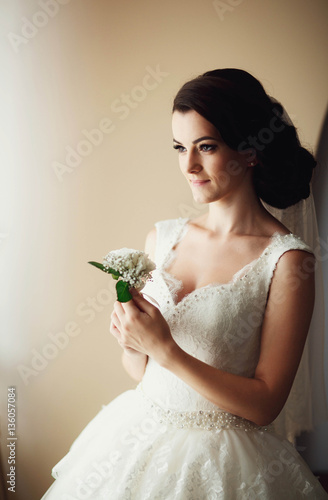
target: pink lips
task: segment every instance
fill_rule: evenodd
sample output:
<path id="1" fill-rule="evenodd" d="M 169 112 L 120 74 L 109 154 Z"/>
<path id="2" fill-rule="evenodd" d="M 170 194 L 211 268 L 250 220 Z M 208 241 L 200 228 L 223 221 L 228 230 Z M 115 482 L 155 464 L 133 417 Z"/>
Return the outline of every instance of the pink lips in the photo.
<path id="1" fill-rule="evenodd" d="M 192 180 L 190 181 L 193 186 L 202 186 L 209 182 L 209 180 Z"/>

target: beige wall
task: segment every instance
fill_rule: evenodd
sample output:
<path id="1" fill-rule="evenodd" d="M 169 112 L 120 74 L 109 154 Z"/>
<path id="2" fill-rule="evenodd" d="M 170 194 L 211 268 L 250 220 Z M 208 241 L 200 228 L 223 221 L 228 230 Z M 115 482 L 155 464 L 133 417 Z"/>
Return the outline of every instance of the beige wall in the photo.
<path id="1" fill-rule="evenodd" d="M 145 236 L 156 220 L 198 213 L 178 169 L 176 156 L 171 146 L 170 111 L 173 96 L 184 81 L 206 70 L 222 67 L 238 67 L 248 70 L 261 80 L 269 92 L 284 103 L 307 144 L 315 148 L 326 106 L 328 73 L 326 61 L 328 33 L 327 28 L 327 0 L 227 0 L 220 2 L 222 11 L 218 12 L 211 1 L 189 0 L 142 0 L 136 1 L 88 0 L 17 0 L 1 3 L 1 58 L 2 62 L 1 93 L 2 181 L 0 238 L 2 323 L 0 340 L 3 461 L 7 462 L 5 406 L 8 385 L 15 385 L 17 396 L 18 476 L 19 492 L 15 498 L 27 500 L 38 498 L 51 483 L 50 469 L 67 451 L 72 441 L 99 409 L 122 391 L 135 386 L 120 366 L 120 350 L 108 330 L 114 294 L 111 279 L 87 264 L 88 260 L 99 260 L 109 250 L 125 246 L 142 248 Z M 67 148 L 78 148 L 85 154 L 78 165 L 60 173 L 57 163 L 66 164 Z M 86 149 L 84 130 L 100 128 L 104 131 L 96 137 L 99 143 Z M 128 109 L 119 109 L 123 94 L 128 94 L 131 100 Z M 69 341 L 65 347 L 56 348 L 54 338 Z M 158 67 L 164 75 L 145 77 Z M 27 26 L 24 17 L 35 24 Z"/>

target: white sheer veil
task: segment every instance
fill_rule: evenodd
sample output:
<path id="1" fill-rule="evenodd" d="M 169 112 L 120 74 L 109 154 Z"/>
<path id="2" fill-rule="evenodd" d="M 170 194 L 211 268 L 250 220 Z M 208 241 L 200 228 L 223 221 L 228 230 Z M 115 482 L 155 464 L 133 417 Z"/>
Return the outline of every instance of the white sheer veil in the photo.
<path id="1" fill-rule="evenodd" d="M 295 437 L 304 431 L 311 431 L 317 425 L 327 419 L 327 408 L 324 381 L 324 362 L 323 358 L 324 346 L 324 308 L 323 281 L 321 263 L 320 243 L 314 202 L 311 188 L 311 194 L 307 199 L 285 209 L 278 209 L 270 206 L 262 201 L 266 209 L 286 226 L 292 233 L 297 235 L 313 249 L 316 258 L 315 279 L 315 305 L 307 339 L 301 362 L 288 399 L 282 411 L 274 423 L 277 432 L 287 437 L 291 442 L 295 442 Z"/>
<path id="2" fill-rule="evenodd" d="M 323 277 L 322 273 L 320 243 L 315 206 L 311 187 L 310 196 L 294 205 L 285 209 L 274 208 L 262 201 L 265 208 L 294 234 L 298 236 L 313 249 L 316 258 L 315 277 L 315 305 L 307 339 L 300 365 L 287 401 L 282 411 L 274 423 L 276 430 L 281 434 L 286 436 L 291 442 L 295 442 L 295 437 L 304 431 L 312 431 L 316 425 L 328 419 L 328 415 L 324 379 L 324 328 L 325 318 Z M 292 123 L 289 117 L 284 110 L 284 118 L 287 123 Z"/>

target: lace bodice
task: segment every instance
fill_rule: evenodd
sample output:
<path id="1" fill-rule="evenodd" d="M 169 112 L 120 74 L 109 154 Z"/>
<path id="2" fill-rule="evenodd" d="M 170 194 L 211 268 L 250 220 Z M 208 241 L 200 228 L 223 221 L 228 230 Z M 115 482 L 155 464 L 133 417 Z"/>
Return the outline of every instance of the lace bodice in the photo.
<path id="1" fill-rule="evenodd" d="M 272 276 L 279 259 L 286 251 L 293 249 L 312 251 L 300 238 L 292 234 L 282 235 L 275 233 L 272 237 L 270 243 L 259 257 L 236 273 L 230 282 L 225 284 L 214 283 L 200 288 L 185 296 L 180 302 L 176 303 L 176 292 L 182 284 L 166 271 L 174 256 L 173 247 L 185 236 L 188 226 L 188 219 L 166 220 L 157 224 L 156 270 L 153 274 L 153 281 L 146 285 L 144 292 L 155 299 L 170 327 L 172 336 L 181 348 L 191 355 L 217 368 L 236 374 L 252 378 L 258 361 L 260 350 L 260 332 Z M 142 383 L 143 392 L 162 407 L 181 411 L 218 410 L 216 406 L 204 398 L 172 373 L 161 367 L 150 358 Z"/>
<path id="2" fill-rule="evenodd" d="M 201 499 L 240 500 L 259 498 L 266 500 L 296 500 L 305 499 L 325 500 L 327 496 L 292 445 L 276 433 L 275 425 L 261 427 L 250 421 L 220 409 L 205 399 L 172 373 L 149 359 L 143 380 L 136 389 L 125 392 L 106 405 L 85 428 L 72 445 L 69 451 L 53 469 L 52 474 L 56 480 L 41 500 L 51 500 L 80 498 L 130 500 L 197 500 Z M 185 351 L 213 366 L 252 378 L 259 357 L 261 325 L 272 276 L 280 256 L 288 249 L 312 250 L 292 234 L 284 236 L 274 234 L 269 245 L 260 257 L 241 269 L 228 284 L 213 283 L 187 295 L 178 303 L 176 293 L 182 285 L 167 272 L 177 242 L 183 238 L 189 226 L 187 218 L 157 223 L 156 270 L 153 281 L 146 285 L 144 292 L 157 301 L 176 341 Z"/>

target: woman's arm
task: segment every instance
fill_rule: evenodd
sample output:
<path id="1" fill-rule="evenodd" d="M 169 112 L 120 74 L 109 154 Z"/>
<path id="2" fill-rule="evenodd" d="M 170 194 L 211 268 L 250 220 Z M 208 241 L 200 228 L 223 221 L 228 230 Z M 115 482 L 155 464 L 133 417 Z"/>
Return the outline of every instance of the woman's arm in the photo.
<path id="1" fill-rule="evenodd" d="M 308 268 L 310 258 L 314 265 L 314 257 L 300 250 L 293 250 L 285 253 L 280 259 L 273 276 L 261 333 L 261 349 L 259 361 L 253 379 L 236 375 L 214 368 L 186 353 L 172 339 L 169 328 L 160 312 L 139 295 L 134 298 L 134 304 L 115 305 L 122 324 L 123 340 L 126 346 L 133 347 L 149 355 L 161 365 L 172 372 L 206 398 L 222 409 L 250 420 L 259 425 L 266 425 L 272 422 L 280 412 L 289 394 L 302 354 L 312 314 L 314 302 L 314 272 L 304 270 Z M 305 258 L 307 265 L 303 266 Z"/>
<path id="2" fill-rule="evenodd" d="M 148 360 L 148 356 L 144 354 L 134 350 L 124 349 L 122 355 L 122 364 L 126 372 L 135 380 L 139 382 L 142 380 L 146 367 Z"/>
<path id="3" fill-rule="evenodd" d="M 119 324 L 116 316 L 113 311 L 111 319 L 110 331 L 118 340 L 119 344 L 123 347 L 122 360 L 122 364 L 127 373 L 135 380 L 139 382 L 142 378 L 144 374 L 148 360 L 148 355 L 141 353 L 137 350 L 126 347 L 122 344 L 120 339 Z M 147 236 L 145 246 L 145 251 L 153 261 L 155 258 L 156 236 L 156 228 L 153 228 Z"/>
<path id="4" fill-rule="evenodd" d="M 301 251 L 291 251 L 285 253 L 281 258 L 274 274 L 261 333 L 261 349 L 259 361 L 254 375 L 252 379 L 228 373 L 211 367 L 187 354 L 175 346 L 171 345 L 171 351 L 162 361 L 162 365 L 174 373 L 206 398 L 221 408 L 250 420 L 260 425 L 266 425 L 272 422 L 279 414 L 289 394 L 302 354 L 312 315 L 314 303 L 314 272 L 299 273 L 305 258 L 309 262 L 309 255 Z"/>

